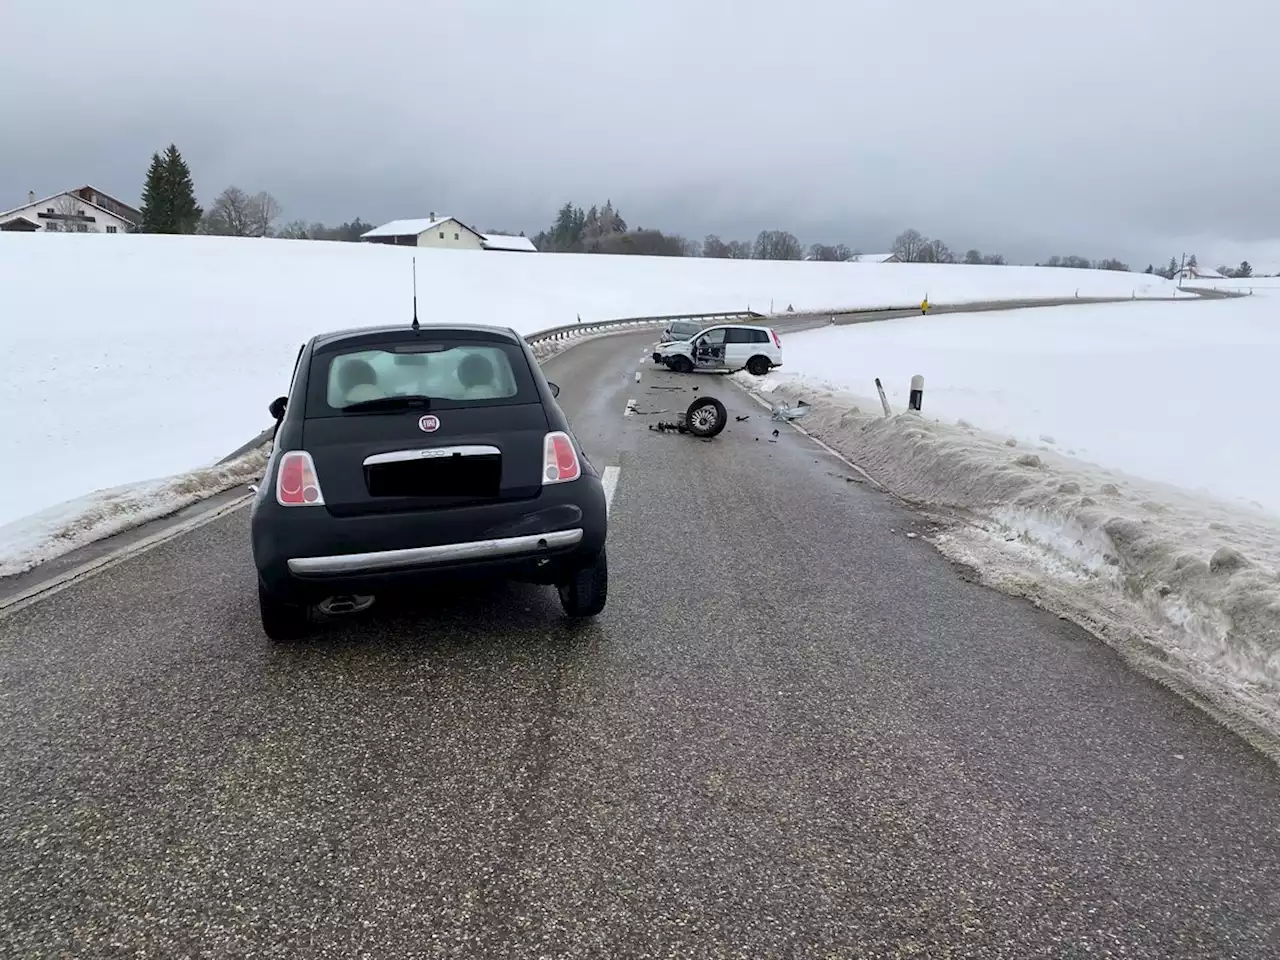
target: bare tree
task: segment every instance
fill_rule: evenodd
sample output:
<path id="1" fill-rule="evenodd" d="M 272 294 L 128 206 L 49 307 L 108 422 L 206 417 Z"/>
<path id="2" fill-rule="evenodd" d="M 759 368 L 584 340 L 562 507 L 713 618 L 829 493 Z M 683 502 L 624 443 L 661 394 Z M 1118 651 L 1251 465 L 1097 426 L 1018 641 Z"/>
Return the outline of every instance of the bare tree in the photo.
<path id="1" fill-rule="evenodd" d="M 46 221 L 45 228 L 46 232 L 54 232 L 85 233 L 89 231 L 88 221 L 85 217 L 82 203 L 76 196 L 65 194 L 58 199 L 55 205 L 55 217 Z"/>
<path id="2" fill-rule="evenodd" d="M 295 220 L 286 224 L 275 233 L 277 237 L 285 239 L 318 239 L 316 228 L 324 229 L 322 224 L 309 224 L 303 220 Z M 491 234 L 496 231 L 487 231 Z"/>
<path id="3" fill-rule="evenodd" d="M 728 243 L 728 257 L 734 259 L 753 259 L 753 249 L 750 243 L 735 240 Z"/>
<path id="4" fill-rule="evenodd" d="M 907 229 L 895 239 L 892 250 L 903 262 L 920 262 L 923 258 L 923 252 L 928 243 L 927 239 L 918 231 L 914 229 Z"/>
<path id="5" fill-rule="evenodd" d="M 982 263 L 986 265 L 1005 265 L 1005 260 L 1002 254 L 996 254 L 992 255 L 985 255 L 982 259 Z"/>
<path id="6" fill-rule="evenodd" d="M 755 244 L 754 253 L 756 259 L 781 260 L 799 260 L 803 258 L 803 249 L 798 239 L 788 232 L 779 230 L 764 230 L 758 235 Z"/>
<path id="7" fill-rule="evenodd" d="M 970 265 L 979 265 L 983 263 L 983 258 L 981 253 L 976 249 L 970 249 L 964 254 L 963 263 Z"/>
<path id="8" fill-rule="evenodd" d="M 730 248 L 730 244 L 726 243 L 717 235 L 707 235 L 702 244 L 702 250 L 701 255 L 705 258 L 729 258 L 732 256 Z"/>
<path id="9" fill-rule="evenodd" d="M 282 214 L 282 207 L 274 197 L 265 191 L 261 191 L 249 199 L 249 221 L 251 236 L 262 237 L 270 236 L 273 222 Z"/>
<path id="10" fill-rule="evenodd" d="M 955 258 L 947 244 L 940 240 L 934 239 L 925 242 L 921 249 L 919 258 L 922 262 L 937 263 L 955 263 Z"/>
<path id="11" fill-rule="evenodd" d="M 200 221 L 200 232 L 211 235 L 245 237 L 253 235 L 253 199 L 237 186 L 230 186 L 218 195 Z"/>
<path id="12" fill-rule="evenodd" d="M 853 253 L 848 246 L 844 244 L 831 245 L 816 243 L 809 248 L 808 257 L 812 260 L 837 262 L 848 261 Z"/>

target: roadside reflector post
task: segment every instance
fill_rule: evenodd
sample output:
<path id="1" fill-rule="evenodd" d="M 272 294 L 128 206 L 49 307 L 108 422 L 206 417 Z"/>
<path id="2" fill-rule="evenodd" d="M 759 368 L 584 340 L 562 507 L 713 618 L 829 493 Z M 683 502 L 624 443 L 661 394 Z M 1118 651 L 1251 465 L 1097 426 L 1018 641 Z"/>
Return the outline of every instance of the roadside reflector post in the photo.
<path id="1" fill-rule="evenodd" d="M 916 411 L 920 411 L 922 407 L 922 403 L 924 380 L 923 375 L 915 375 L 911 378 L 910 385 L 909 409 Z"/>
<path id="2" fill-rule="evenodd" d="M 891 416 L 890 407 L 883 387 L 879 378 L 875 378 L 875 383 L 883 408 L 885 417 Z"/>

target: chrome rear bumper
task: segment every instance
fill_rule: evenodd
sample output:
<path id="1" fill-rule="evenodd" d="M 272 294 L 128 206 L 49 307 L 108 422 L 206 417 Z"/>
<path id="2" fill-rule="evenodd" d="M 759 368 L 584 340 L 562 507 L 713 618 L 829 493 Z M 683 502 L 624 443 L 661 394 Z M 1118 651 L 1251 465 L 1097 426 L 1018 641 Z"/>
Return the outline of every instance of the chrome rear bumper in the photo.
<path id="1" fill-rule="evenodd" d="M 287 561 L 290 572 L 302 576 L 320 576 L 340 574 L 363 574 L 402 569 L 516 557 L 523 555 L 534 557 L 543 552 L 575 546 L 583 539 L 584 531 L 579 528 L 540 534 L 384 551 L 316 557 L 292 558 Z"/>

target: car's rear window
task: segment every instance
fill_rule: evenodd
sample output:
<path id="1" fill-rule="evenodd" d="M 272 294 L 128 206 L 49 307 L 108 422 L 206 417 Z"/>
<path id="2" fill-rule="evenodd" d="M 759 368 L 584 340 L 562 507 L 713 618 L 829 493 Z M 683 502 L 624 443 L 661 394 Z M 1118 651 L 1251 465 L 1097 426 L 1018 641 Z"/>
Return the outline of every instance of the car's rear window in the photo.
<path id="1" fill-rule="evenodd" d="M 684 336 L 691 336 L 696 333 L 702 328 L 699 324 L 688 322 L 676 322 L 671 325 L 670 330 L 671 334 L 676 334 Z"/>
<path id="2" fill-rule="evenodd" d="M 318 352 L 312 363 L 307 416 L 339 415 L 354 405 L 402 395 L 430 396 L 432 409 L 537 402 L 537 392 L 523 352 L 517 346 L 491 342 L 446 341 L 438 343 L 413 343 L 363 344 L 349 348 Z"/>

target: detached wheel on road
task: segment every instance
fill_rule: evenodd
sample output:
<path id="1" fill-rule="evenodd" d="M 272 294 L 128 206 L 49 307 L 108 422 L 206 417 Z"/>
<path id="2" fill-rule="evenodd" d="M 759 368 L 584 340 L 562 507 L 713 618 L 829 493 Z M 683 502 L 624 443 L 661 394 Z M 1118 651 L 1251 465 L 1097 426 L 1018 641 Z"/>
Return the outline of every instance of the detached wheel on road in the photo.
<path id="1" fill-rule="evenodd" d="M 574 571 L 566 582 L 559 585 L 558 590 L 563 609 L 567 616 L 574 619 L 583 619 L 596 616 L 602 611 L 606 603 L 608 591 L 608 572 L 606 551 L 602 549 L 593 562 Z"/>
<path id="2" fill-rule="evenodd" d="M 727 425 L 727 410 L 721 402 L 712 397 L 704 397 L 693 402 L 685 413 L 685 425 L 690 433 L 701 438 L 710 438 L 719 434 Z"/>
<path id="3" fill-rule="evenodd" d="M 691 373 L 693 370 L 693 365 L 690 359 L 682 355 L 678 355 L 669 361 L 669 366 L 674 372 L 681 373 Z"/>
<path id="4" fill-rule="evenodd" d="M 287 603 L 272 595 L 260 580 L 258 588 L 261 621 L 264 632 L 271 641 L 278 643 L 289 643 L 303 638 L 309 631 L 311 623 L 308 607 Z"/>
<path id="5" fill-rule="evenodd" d="M 747 364 L 747 371 L 754 376 L 763 376 L 768 373 L 771 368 L 770 360 L 763 356 L 757 355 L 749 360 Z"/>

